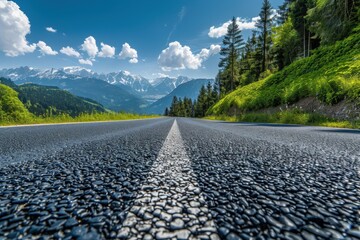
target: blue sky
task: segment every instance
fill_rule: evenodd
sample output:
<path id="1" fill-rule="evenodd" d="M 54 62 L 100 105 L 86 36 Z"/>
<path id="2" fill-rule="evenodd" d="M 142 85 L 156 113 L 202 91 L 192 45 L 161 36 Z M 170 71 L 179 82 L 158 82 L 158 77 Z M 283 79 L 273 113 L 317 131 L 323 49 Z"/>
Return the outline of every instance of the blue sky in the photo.
<path id="1" fill-rule="evenodd" d="M 116 0 L 97 1 L 93 0 L 16 0 L 12 2 L 7 0 L 0 0 L 0 68 L 16 67 L 25 65 L 40 68 L 58 68 L 68 66 L 83 66 L 98 72 L 105 72 L 125 70 L 151 78 L 163 75 L 177 76 L 184 75 L 191 77 L 214 77 L 218 69 L 217 64 L 219 60 L 218 50 L 226 24 L 233 16 L 241 18 L 239 22 L 244 29 L 243 33 L 245 39 L 250 34 L 254 19 L 259 13 L 263 0 L 157 0 L 147 1 L 125 0 L 120 1 Z M 284 1 L 280 0 L 271 0 L 272 8 L 276 8 Z M 63 47 L 69 47 L 76 51 L 71 53 Z M 15 12 L 10 19 L 3 17 Z M 103 51 L 101 43 L 105 44 Z"/>

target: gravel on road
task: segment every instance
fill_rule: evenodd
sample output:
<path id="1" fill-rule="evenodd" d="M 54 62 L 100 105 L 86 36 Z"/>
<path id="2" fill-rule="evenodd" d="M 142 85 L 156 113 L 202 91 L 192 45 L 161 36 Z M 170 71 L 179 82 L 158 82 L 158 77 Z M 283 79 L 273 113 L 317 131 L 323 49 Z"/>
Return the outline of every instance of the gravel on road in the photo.
<path id="1" fill-rule="evenodd" d="M 325 128 L 305 127 L 294 125 L 236 124 L 179 118 L 162 118 L 151 120 L 35 127 L 0 128 L 0 239 L 360 239 L 360 131 Z"/>

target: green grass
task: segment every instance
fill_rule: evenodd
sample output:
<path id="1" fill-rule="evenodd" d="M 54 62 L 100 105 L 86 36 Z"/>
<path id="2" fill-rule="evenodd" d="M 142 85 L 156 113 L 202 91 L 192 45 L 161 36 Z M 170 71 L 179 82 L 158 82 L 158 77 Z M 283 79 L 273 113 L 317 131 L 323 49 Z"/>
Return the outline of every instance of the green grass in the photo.
<path id="1" fill-rule="evenodd" d="M 298 60 L 284 69 L 262 80 L 237 89 L 223 98 L 208 111 L 207 115 L 228 115 L 232 110 L 237 109 L 237 113 L 244 113 L 278 105 L 295 103 L 303 98 L 310 97 L 314 97 L 327 104 L 335 104 L 345 99 L 351 101 L 360 102 L 360 27 L 358 27 L 351 36 L 330 46 L 324 46 L 314 51 L 310 57 Z"/>
<path id="2" fill-rule="evenodd" d="M 346 121 L 339 121 L 335 119 L 328 118 L 324 116 L 317 114 L 312 114 L 304 112 L 297 110 L 288 110 L 272 114 L 254 113 L 243 114 L 238 116 L 216 115 L 212 115 L 205 117 L 205 119 L 212 120 L 219 120 L 233 122 L 248 122 L 267 123 L 290 124 L 297 124 L 315 126 L 333 127 L 342 128 L 347 128 L 360 129 L 360 121 L 352 121 L 354 122 Z"/>
<path id="3" fill-rule="evenodd" d="M 32 116 L 25 118 L 20 121 L 0 121 L 0 126 L 18 125 L 29 124 L 37 124 L 60 123 L 83 122 L 107 121 L 127 120 L 140 119 L 144 119 L 160 117 L 157 115 L 144 115 L 129 113 L 120 113 L 108 112 L 105 113 L 82 114 L 76 117 L 72 117 L 66 114 L 50 117 L 40 117 Z"/>

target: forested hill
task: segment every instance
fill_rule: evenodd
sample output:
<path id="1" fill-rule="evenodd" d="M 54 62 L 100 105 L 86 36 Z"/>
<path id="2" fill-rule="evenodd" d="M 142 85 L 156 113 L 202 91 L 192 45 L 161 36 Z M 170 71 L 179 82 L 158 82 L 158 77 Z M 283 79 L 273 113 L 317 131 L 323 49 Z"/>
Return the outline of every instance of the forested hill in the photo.
<path id="1" fill-rule="evenodd" d="M 18 93 L 18 98 L 30 112 L 37 116 L 53 116 L 65 114 L 69 115 L 73 117 L 77 116 L 84 113 L 105 112 L 105 108 L 98 103 L 92 100 L 79 97 L 72 94 L 67 91 L 62 90 L 56 87 L 48 86 L 44 86 L 33 84 L 23 84 L 18 86 L 8 79 L 0 78 L 0 83 L 6 85 L 14 90 Z M 14 98 L 14 95 L 11 96 Z"/>
<path id="2" fill-rule="evenodd" d="M 210 108 L 207 113 L 209 115 L 223 115 L 234 114 L 236 110 L 238 114 L 248 112 L 259 110 L 284 104 L 289 105 L 294 104 L 305 98 L 314 98 L 313 103 L 317 101 L 330 106 L 334 106 L 340 102 L 344 101 L 350 104 L 360 105 L 360 26 L 352 32 L 354 33 L 344 40 L 339 41 L 334 44 L 323 46 L 313 52 L 311 56 L 299 60 L 286 67 L 282 70 L 264 79 L 239 88 L 223 97 L 220 101 Z"/>
<path id="3" fill-rule="evenodd" d="M 233 116 L 238 120 L 253 120 L 243 117 L 247 114 L 262 114 L 260 121 L 269 121 L 268 115 L 286 112 L 295 110 L 295 115 L 300 114 L 310 120 L 315 113 L 327 118 L 360 121 L 360 2 L 353 0 L 287 0 L 275 11 L 268 0 L 263 0 L 263 4 L 259 12 L 259 18 L 256 24 L 256 29 L 250 38 L 245 41 L 240 28 L 235 17 L 231 22 L 223 39 L 219 69 L 214 89 L 218 90 L 218 98 L 216 103 L 207 109 L 207 115 L 218 116 Z M 290 122 L 286 118 L 283 122 Z"/>

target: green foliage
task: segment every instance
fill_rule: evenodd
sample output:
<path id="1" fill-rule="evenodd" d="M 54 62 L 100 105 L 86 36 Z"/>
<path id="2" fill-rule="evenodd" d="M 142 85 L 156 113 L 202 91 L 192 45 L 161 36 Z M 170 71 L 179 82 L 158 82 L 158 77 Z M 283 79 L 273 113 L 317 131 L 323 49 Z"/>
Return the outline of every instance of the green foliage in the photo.
<path id="1" fill-rule="evenodd" d="M 208 114 L 215 115 L 220 115 L 229 113 L 233 107 L 242 112 L 250 111 L 285 104 L 291 104 L 305 97 L 317 97 L 319 100 L 328 104 L 334 104 L 344 99 L 360 102 L 360 26 L 354 30 L 353 34 L 346 39 L 335 43 L 334 45 L 324 46 L 316 50 L 310 57 L 298 60 L 282 70 L 262 80 L 237 89 L 223 98 L 208 111 Z"/>
<path id="2" fill-rule="evenodd" d="M 289 18 L 281 25 L 273 28 L 273 37 L 272 35 L 274 45 L 272 50 L 276 60 L 276 64 L 280 70 L 295 61 L 300 50 L 299 45 L 300 45 L 300 41 L 298 33 L 294 28 L 291 18 Z"/>
<path id="3" fill-rule="evenodd" d="M 321 40 L 324 44 L 332 43 L 345 37 L 350 33 L 351 29 L 355 26 L 359 19 L 356 11 L 359 6 L 359 2 L 356 0 L 339 0 L 335 1 L 331 0 L 317 0 L 315 7 L 309 10 L 306 19 L 312 23 L 310 30 L 314 32 Z"/>
<path id="4" fill-rule="evenodd" d="M 32 118 L 32 116 L 28 111 L 23 104 L 18 98 L 18 93 L 14 90 L 7 86 L 2 84 L 0 84 L 0 123 L 9 123 L 13 122 L 20 123 L 24 123 L 28 121 Z"/>

